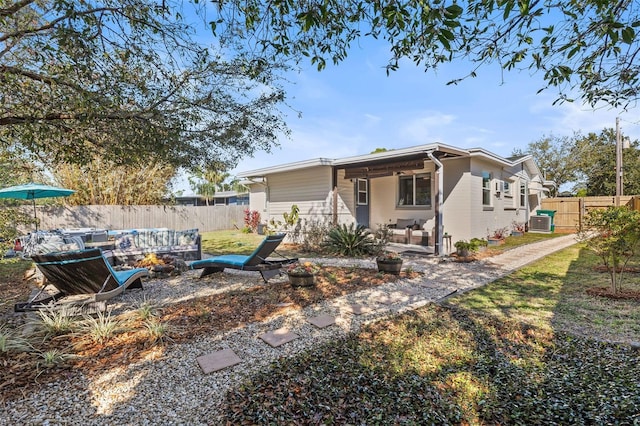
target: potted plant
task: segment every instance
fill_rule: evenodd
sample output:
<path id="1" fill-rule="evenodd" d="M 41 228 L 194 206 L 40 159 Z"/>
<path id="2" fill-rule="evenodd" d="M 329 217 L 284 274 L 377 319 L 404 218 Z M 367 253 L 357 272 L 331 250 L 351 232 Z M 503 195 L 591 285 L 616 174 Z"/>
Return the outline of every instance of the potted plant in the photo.
<path id="1" fill-rule="evenodd" d="M 290 283 L 294 287 L 307 287 L 315 284 L 315 276 L 320 269 L 319 265 L 309 262 L 298 262 L 291 265 L 287 268 L 287 272 Z"/>
<path id="2" fill-rule="evenodd" d="M 456 252 L 457 256 L 462 257 L 468 257 L 472 247 L 471 243 L 465 240 L 460 240 L 455 242 L 454 247 L 456 248 Z"/>
<path id="3" fill-rule="evenodd" d="M 485 251 L 488 245 L 488 244 L 487 240 L 479 238 L 472 238 L 469 243 L 470 243 L 471 247 L 470 246 L 470 251 L 476 251 L 481 252 Z"/>
<path id="4" fill-rule="evenodd" d="M 504 240 L 508 234 L 509 232 L 508 228 L 504 227 L 506 228 L 499 228 L 490 233 L 489 234 L 487 239 L 488 245 L 500 245 L 504 244 Z"/>
<path id="5" fill-rule="evenodd" d="M 513 221 L 513 228 L 511 234 L 513 236 L 523 236 L 525 232 L 526 228 L 526 224 Z"/>
<path id="6" fill-rule="evenodd" d="M 403 260 L 398 252 L 392 251 L 384 251 L 376 257 L 377 266 L 379 272 L 396 274 L 396 275 L 400 274 L 401 269 Z"/>

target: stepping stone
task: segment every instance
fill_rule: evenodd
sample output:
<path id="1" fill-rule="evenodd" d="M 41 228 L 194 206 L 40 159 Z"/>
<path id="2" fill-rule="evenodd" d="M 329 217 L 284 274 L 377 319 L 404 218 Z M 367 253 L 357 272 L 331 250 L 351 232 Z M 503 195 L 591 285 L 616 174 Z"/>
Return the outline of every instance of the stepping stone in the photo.
<path id="1" fill-rule="evenodd" d="M 201 356 L 196 359 L 205 375 L 206 374 L 217 371 L 237 364 L 241 362 L 241 359 L 230 349 L 225 349 L 210 354 Z"/>
<path id="2" fill-rule="evenodd" d="M 351 313 L 355 315 L 359 315 L 368 313 L 372 312 L 373 309 L 370 308 L 366 306 L 357 304 L 351 304 L 353 305 L 348 305 L 345 309 L 346 311 Z"/>
<path id="3" fill-rule="evenodd" d="M 336 323 L 336 319 L 334 316 L 328 315 L 319 315 L 319 316 L 308 318 L 307 321 L 313 325 L 319 328 L 324 328 L 328 326 L 333 325 Z"/>
<path id="4" fill-rule="evenodd" d="M 280 346 L 293 340 L 300 336 L 292 332 L 285 328 L 281 328 L 276 330 L 265 333 L 259 336 L 258 337 L 274 348 Z"/>
<path id="5" fill-rule="evenodd" d="M 417 295 L 422 293 L 422 290 L 417 288 L 409 287 L 402 289 L 399 291 L 410 296 Z"/>
<path id="6" fill-rule="evenodd" d="M 385 296 L 387 295 L 376 298 L 373 298 L 372 301 L 380 303 L 386 305 L 391 305 L 397 303 L 406 299 L 406 297 L 397 295 L 395 295 Z"/>

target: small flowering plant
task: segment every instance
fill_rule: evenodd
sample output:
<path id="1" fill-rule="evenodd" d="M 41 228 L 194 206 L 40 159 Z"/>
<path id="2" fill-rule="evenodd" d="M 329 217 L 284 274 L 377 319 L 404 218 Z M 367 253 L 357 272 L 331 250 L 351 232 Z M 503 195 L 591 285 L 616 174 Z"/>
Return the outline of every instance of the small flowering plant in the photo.
<path id="1" fill-rule="evenodd" d="M 378 255 L 376 259 L 379 261 L 384 262 L 400 262 L 402 259 L 399 253 L 394 251 L 385 251 Z"/>
<path id="2" fill-rule="evenodd" d="M 287 273 L 295 275 L 309 275 L 307 274 L 313 275 L 320 271 L 320 266 L 317 264 L 308 261 L 306 262 L 298 262 L 291 265 L 287 268 Z"/>

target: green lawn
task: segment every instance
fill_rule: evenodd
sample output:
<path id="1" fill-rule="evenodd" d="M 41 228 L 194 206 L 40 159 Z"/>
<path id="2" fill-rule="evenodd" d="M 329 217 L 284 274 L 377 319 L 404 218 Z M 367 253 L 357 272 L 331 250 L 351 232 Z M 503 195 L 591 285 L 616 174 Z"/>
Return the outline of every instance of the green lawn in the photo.
<path id="1" fill-rule="evenodd" d="M 201 236 L 202 242 L 202 252 L 213 255 L 230 254 L 249 254 L 258 246 L 265 236 L 252 233 L 245 233 L 240 230 L 225 230 L 223 231 L 217 231 L 203 232 Z"/>
<path id="2" fill-rule="evenodd" d="M 392 424 L 638 424 L 640 420 L 640 352 L 637 345 L 604 343 L 608 341 L 640 342 L 640 309 L 637 302 L 604 300 L 585 295 L 586 287 L 607 284 L 608 276 L 593 269 L 598 260 L 580 244 L 545 258 L 491 284 L 451 299 L 440 305 L 432 305 L 369 325 L 359 333 L 296 357 L 277 361 L 270 370 L 252 377 L 227 396 L 226 413 L 231 423 Z M 630 275 L 626 287 L 640 289 L 640 278 Z"/>

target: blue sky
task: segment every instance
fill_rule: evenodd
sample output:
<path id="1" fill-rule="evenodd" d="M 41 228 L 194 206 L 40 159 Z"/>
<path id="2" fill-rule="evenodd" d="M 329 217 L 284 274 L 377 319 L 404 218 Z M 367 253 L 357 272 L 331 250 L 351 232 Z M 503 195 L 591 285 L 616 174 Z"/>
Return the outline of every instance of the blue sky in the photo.
<path id="1" fill-rule="evenodd" d="M 576 131 L 598 133 L 606 127 L 615 128 L 615 118 L 620 116 L 622 133 L 634 139 L 640 139 L 640 117 L 638 108 L 625 112 L 608 108 L 593 109 L 576 102 L 552 106 L 557 96 L 556 88 L 535 94 L 543 86 L 541 76 L 523 72 L 502 72 L 496 64 L 479 69 L 478 77 L 464 80 L 457 85 L 445 85 L 450 79 L 468 74 L 470 68 L 464 63 L 449 64 L 436 71 L 425 71 L 408 61 L 402 63 L 399 70 L 387 76 L 384 69 L 388 56 L 383 46 L 370 44 L 366 49 L 355 47 L 346 61 L 336 66 L 330 65 L 320 72 L 306 63 L 302 71 L 287 75 L 293 84 L 287 85 L 288 103 L 302 114 L 286 109 L 287 123 L 292 132 L 290 138 L 282 138 L 272 153 L 259 152 L 252 158 L 243 159 L 232 173 L 285 163 L 321 157 L 337 158 L 368 153 L 379 147 L 389 149 L 438 142 L 464 148 L 481 147 L 503 156 L 509 156 L 515 148 L 526 149 L 527 144 L 546 135 L 571 136 Z"/>
<path id="2" fill-rule="evenodd" d="M 551 88 L 539 94 L 538 90 L 543 87 L 542 76 L 525 71 L 504 72 L 495 64 L 479 68 L 477 77 L 464 80 L 457 85 L 445 85 L 451 79 L 467 75 L 472 68 L 471 64 L 462 62 L 445 65 L 435 71 L 426 71 L 407 60 L 400 64 L 400 69 L 387 76 L 384 68 L 389 57 L 388 48 L 383 41 L 364 40 L 351 48 L 348 59 L 337 65 L 330 64 L 321 72 L 308 63 L 301 64 L 302 70 L 287 74 L 287 102 L 291 108 L 283 106 L 287 124 L 291 131 L 290 137 L 282 137 L 271 153 L 260 152 L 241 160 L 231 174 L 284 163 L 307 160 L 320 157 L 338 158 L 369 153 L 377 148 L 393 149 L 438 142 L 464 148 L 481 147 L 502 156 L 510 156 L 514 148 L 526 149 L 528 143 L 539 139 L 546 135 L 571 136 L 577 131 L 585 134 L 615 127 L 616 116 L 621 118 L 621 132 L 633 140 L 640 139 L 640 109 L 635 108 L 625 112 L 607 107 L 593 109 L 578 102 L 552 105 L 557 96 L 557 89 Z M 202 35 L 201 42 L 209 37 Z"/>

